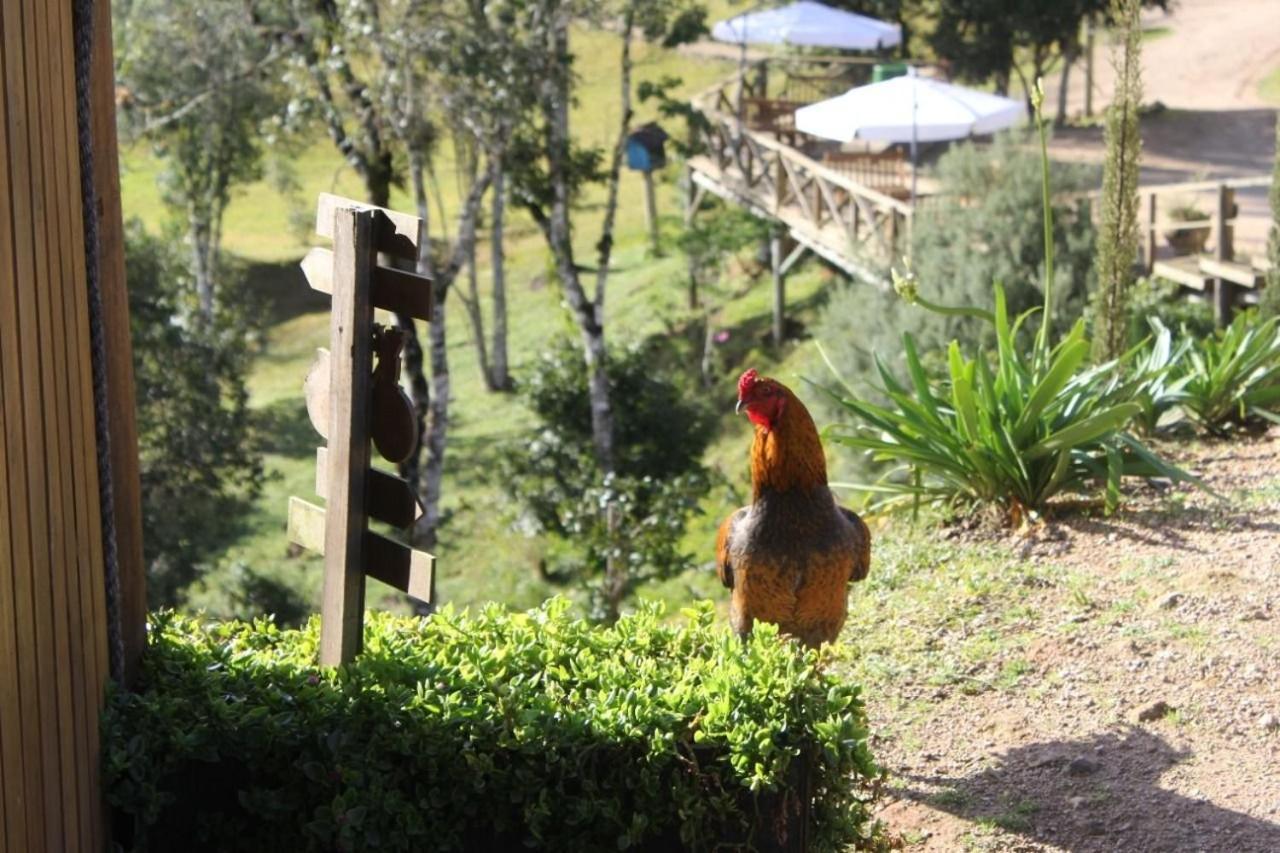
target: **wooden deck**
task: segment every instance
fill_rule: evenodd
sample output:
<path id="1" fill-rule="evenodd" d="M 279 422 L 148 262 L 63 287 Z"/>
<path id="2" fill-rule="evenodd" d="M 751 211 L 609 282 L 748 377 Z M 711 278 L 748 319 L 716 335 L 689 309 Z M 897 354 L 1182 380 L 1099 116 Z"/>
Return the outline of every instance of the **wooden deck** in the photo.
<path id="1" fill-rule="evenodd" d="M 763 129 L 759 104 L 767 102 L 752 95 L 751 69 L 716 86 L 693 100 L 706 120 L 700 140 L 705 153 L 690 158 L 687 167 L 695 191 L 694 210 L 703 192 L 710 192 L 776 223 L 793 243 L 820 256 L 852 277 L 887 288 L 885 269 L 907 252 L 913 212 L 907 202 L 853 179 L 853 168 L 837 169 L 809 157 L 786 142 L 788 135 Z M 740 85 L 745 99 L 754 104 L 743 123 L 738 120 L 736 101 Z"/>

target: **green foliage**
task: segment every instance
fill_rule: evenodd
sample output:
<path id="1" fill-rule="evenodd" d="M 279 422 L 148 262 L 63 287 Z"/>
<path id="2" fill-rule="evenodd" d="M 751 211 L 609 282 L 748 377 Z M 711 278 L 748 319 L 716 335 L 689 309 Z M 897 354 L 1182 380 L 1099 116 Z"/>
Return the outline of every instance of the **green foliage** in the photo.
<path id="1" fill-rule="evenodd" d="M 587 370 L 580 348 L 563 337 L 541 356 L 522 385 L 522 392 L 539 422 L 535 431 L 511 445 L 500 461 L 501 476 L 521 509 L 522 527 L 553 536 L 559 547 L 547 572 L 554 580 L 588 582 L 594 617 L 616 620 L 621 602 L 643 581 L 673 575 L 693 564 L 693 556 L 681 552 L 679 541 L 686 521 L 710 483 L 700 460 L 712 434 L 709 408 L 695 396 L 688 394 L 675 374 L 657 367 L 653 354 L 637 348 L 612 353 L 606 368 L 615 415 L 616 471 L 608 477 L 601 475 L 593 452 Z"/>
<path id="2" fill-rule="evenodd" d="M 1272 220 L 1268 233 L 1267 256 L 1270 267 L 1267 273 L 1260 307 L 1263 314 L 1267 316 L 1280 316 L 1280 114 L 1278 114 L 1276 124 L 1276 152 L 1269 197 Z"/>
<path id="3" fill-rule="evenodd" d="M 1131 347 L 1137 346 L 1151 334 L 1150 320 L 1157 320 L 1162 325 L 1172 329 L 1183 329 L 1184 333 L 1197 337 L 1207 336 L 1214 332 L 1216 325 L 1211 305 L 1206 301 L 1197 301 L 1186 298 L 1179 285 L 1159 279 L 1143 278 L 1136 281 L 1130 291 L 1128 303 L 1129 318 L 1128 322 L 1127 345 Z"/>
<path id="4" fill-rule="evenodd" d="M 719 280 L 729 259 L 746 248 L 759 245 L 768 238 L 770 226 L 766 221 L 741 208 L 716 204 L 713 209 L 702 211 L 677 237 L 677 245 L 686 258 L 689 272 L 691 305 L 696 304 L 699 291 L 710 287 Z"/>
<path id="5" fill-rule="evenodd" d="M 1141 143 L 1139 132 L 1139 110 L 1142 98 L 1140 0 L 1113 0 L 1112 10 L 1122 26 L 1115 62 L 1118 80 L 1115 95 L 1107 110 L 1104 133 L 1106 145 L 1102 194 L 1102 221 L 1098 244 L 1098 287 L 1091 302 L 1094 358 L 1101 361 L 1117 358 L 1125 350 L 1129 299 L 1134 276 L 1133 266 L 1138 250 L 1137 197 Z"/>
<path id="6" fill-rule="evenodd" d="M 1280 317 L 1262 318 L 1256 310 L 1239 313 L 1230 326 L 1210 336 L 1194 339 L 1181 369 L 1176 375 L 1184 378 L 1185 399 L 1183 406 L 1192 419 L 1209 432 L 1223 434 L 1232 426 L 1240 426 L 1262 419 L 1277 421 L 1273 411 L 1280 402 Z"/>
<path id="7" fill-rule="evenodd" d="M 1188 379 L 1180 369 L 1193 342 L 1185 329 L 1175 345 L 1171 331 L 1154 315 L 1149 320 L 1153 336 L 1138 346 L 1129 368 L 1131 381 L 1122 387 L 1116 395 L 1116 399 L 1131 400 L 1139 404 L 1142 409 L 1133 421 L 1138 430 L 1147 435 L 1153 434 L 1162 428 L 1166 415 L 1186 402 L 1187 396 L 1184 389 Z"/>
<path id="8" fill-rule="evenodd" d="M 992 282 L 1002 282 L 1010 312 L 1015 315 L 1041 303 L 1045 253 L 1039 157 L 1029 147 L 1027 137 L 1001 136 L 989 147 L 958 145 L 941 158 L 937 167 L 942 190 L 936 206 L 920 208 L 914 225 L 912 267 L 917 279 L 928 284 L 934 302 L 992 309 Z M 994 336 L 990 323 L 971 314 L 956 316 L 927 311 L 869 286 L 851 284 L 834 291 L 815 332 L 841 376 L 859 396 L 874 395 L 878 377 L 873 351 L 898 373 L 906 367 L 900 342 L 906 332 L 911 335 L 926 365 L 943 365 L 948 341 L 955 339 L 990 344 Z M 1055 251 L 1053 330 L 1065 332 L 1079 315 L 1091 282 L 1095 237 L 1086 208 L 1062 202 L 1052 206 Z M 1051 168 L 1054 187 L 1060 193 L 1083 191 L 1093 184 L 1088 170 L 1057 164 Z"/>
<path id="9" fill-rule="evenodd" d="M 672 627 L 651 606 L 605 630 L 568 618 L 566 601 L 556 599 L 529 613 L 510 613 L 492 605 L 476 615 L 445 610 L 425 620 L 369 613 L 363 655 L 341 670 L 316 668 L 318 621 L 299 631 L 283 631 L 264 621 L 204 626 L 168 612 L 155 615 L 140 690 L 112 692 L 103 721 L 104 789 L 129 849 L 286 850 L 653 850 L 745 848 L 756 805 L 784 789 L 796 794 L 792 776 L 802 755 L 810 758 L 814 849 L 837 850 L 872 839 L 870 782 L 878 773 L 869 753 L 861 690 L 823 668 L 820 655 L 780 639 L 772 626 L 761 625 L 745 644 L 716 623 L 710 606 L 686 611 L 686 624 Z"/>
<path id="10" fill-rule="evenodd" d="M 1011 323 L 1000 286 L 995 287 L 997 348 L 990 363 L 983 353 L 969 360 L 953 340 L 948 353 L 948 374 L 943 382 L 928 376 L 910 334 L 904 337 L 911 387 L 900 384 L 886 367 L 880 370 L 890 407 L 850 398 L 840 403 L 860 420 L 853 431 L 836 436 L 841 443 L 871 453 L 876 461 L 898 464 L 875 488 L 890 496 L 889 505 L 900 504 L 903 499 L 1000 505 L 1014 522 L 1028 511 L 1041 511 L 1052 497 L 1065 491 L 1090 491 L 1097 482 L 1106 483 L 1107 505 L 1113 507 L 1118 499 L 1120 478 L 1127 475 L 1180 476 L 1122 430 L 1141 411 L 1138 402 L 1114 402 L 1119 376 L 1114 363 L 1085 368 L 1088 351 L 1082 320 L 1043 358 L 1038 348 L 1026 353 L 1016 342 L 1016 331 L 1026 315 Z"/>
<path id="11" fill-rule="evenodd" d="M 947 375 L 941 382 L 927 374 L 911 335 L 903 335 L 911 387 L 901 384 L 883 364 L 877 364 L 890 406 L 880 406 L 857 399 L 842 399 L 843 406 L 861 419 L 852 432 L 837 436 L 843 443 L 868 452 L 876 461 L 896 464 L 876 488 L 890 496 L 888 503 L 928 501 L 995 505 L 1005 510 L 1007 520 L 1019 524 L 1027 512 L 1042 511 L 1050 499 L 1064 491 L 1089 491 L 1099 482 L 1105 483 L 1105 502 L 1109 511 L 1118 505 L 1121 478 L 1127 475 L 1159 475 L 1186 480 L 1186 475 L 1162 462 L 1123 430 L 1143 409 L 1130 398 L 1118 360 L 1086 368 L 1089 347 L 1082 318 L 1057 345 L 1050 344 L 1049 323 L 1043 323 L 1031 347 L 1020 346 L 1018 331 L 1035 311 L 1030 308 L 1011 322 L 1002 286 L 994 284 L 995 310 L 989 315 L 972 307 L 935 309 L 947 316 L 970 314 L 992 323 L 996 338 L 995 353 L 966 359 L 954 339 L 948 350 Z M 1045 262 L 1044 313 L 1053 305 L 1054 261 L 1049 165 L 1044 124 L 1040 114 L 1042 96 L 1038 88 L 1033 99 L 1039 133 Z M 907 302 L 921 301 L 914 279 L 894 282 Z"/>
<path id="12" fill-rule="evenodd" d="M 148 563 L 148 592 L 152 603 L 169 605 L 183 601 L 183 591 L 201 572 L 204 563 L 234 530 L 262 485 L 262 467 L 249 413 L 245 376 L 251 354 L 248 293 L 227 292 L 209 322 L 194 322 L 196 297 L 187 266 L 170 239 L 151 237 L 136 220 L 126 229 L 125 244 L 136 396 L 145 555 Z"/>

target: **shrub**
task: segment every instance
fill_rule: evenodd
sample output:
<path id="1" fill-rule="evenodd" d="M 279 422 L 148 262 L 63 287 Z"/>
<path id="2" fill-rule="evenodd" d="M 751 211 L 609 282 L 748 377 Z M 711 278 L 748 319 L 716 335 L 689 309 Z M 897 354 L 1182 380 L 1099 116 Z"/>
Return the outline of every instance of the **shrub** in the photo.
<path id="1" fill-rule="evenodd" d="M 824 671 L 818 652 L 802 650 L 762 624 L 745 644 L 716 623 L 710 606 L 687 611 L 687 624 L 672 627 L 651 606 L 605 630 L 567 617 L 561 598 L 522 615 L 492 606 L 475 615 L 444 610 L 425 621 L 370 612 L 363 655 L 339 671 L 314 666 L 319 624 L 283 631 L 266 621 L 206 626 L 169 612 L 155 616 L 140 691 L 112 693 L 104 719 L 104 787 L 128 847 L 140 850 L 510 850 L 740 849 L 746 846 L 756 804 L 807 791 L 816 849 L 843 849 L 872 837 L 869 783 L 877 772 L 869 754 L 861 691 Z M 810 788 L 791 786 L 803 757 L 809 762 Z"/>
<path id="2" fill-rule="evenodd" d="M 206 560 L 225 542 L 260 490 L 263 476 L 260 455 L 252 426 L 245 382 L 251 351 L 250 310 L 243 305 L 244 294 L 229 286 L 220 292 L 214 317 L 208 322 L 196 322 L 196 289 L 175 240 L 148 235 L 136 220 L 127 227 L 125 244 L 136 396 L 145 555 L 148 563 L 148 594 L 153 605 L 181 603 L 186 588 L 200 575 Z"/>
<path id="3" fill-rule="evenodd" d="M 1210 433 L 1223 434 L 1229 428 L 1263 420 L 1280 421 L 1272 411 L 1280 400 L 1280 317 L 1262 318 L 1256 310 L 1239 313 L 1228 328 L 1206 337 L 1194 339 L 1178 374 L 1182 379 L 1185 398 L 1181 404 L 1192 419 Z"/>
<path id="4" fill-rule="evenodd" d="M 1175 344 L 1171 331 L 1153 315 L 1149 324 L 1154 334 L 1131 352 L 1130 381 L 1118 387 L 1113 395 L 1116 400 L 1131 400 L 1141 407 L 1133 423 L 1143 434 L 1153 435 L 1164 426 L 1167 415 L 1184 404 L 1187 398 L 1185 387 L 1189 378 L 1184 375 L 1183 365 L 1193 341 L 1185 329 Z"/>
<path id="5" fill-rule="evenodd" d="M 522 528 L 551 536 L 554 545 L 545 569 L 551 579 L 586 583 L 593 616 L 607 621 L 617 618 L 622 601 L 643 582 L 676 574 L 693 564 L 693 557 L 679 550 L 684 524 L 710 485 L 700 459 L 713 433 L 709 407 L 670 371 L 656 362 L 654 354 L 639 348 L 611 352 L 608 367 L 615 423 L 616 471 L 606 477 L 598 468 L 593 450 L 586 367 L 580 349 L 563 338 L 541 357 L 520 387 L 539 422 L 536 431 L 512 444 L 500 459 L 500 473 L 521 514 Z"/>
<path id="6" fill-rule="evenodd" d="M 940 158 L 937 168 L 942 190 L 936 205 L 920 206 L 913 227 L 912 268 L 919 281 L 928 282 L 933 296 L 939 303 L 992 308 L 992 282 L 1002 282 L 1010 313 L 1016 315 L 1043 302 L 1044 222 L 1041 211 L 1039 160 L 1020 136 L 1000 136 L 991 146 L 957 145 Z M 941 315 L 916 309 L 887 292 L 855 283 L 834 291 L 815 332 L 841 376 L 858 395 L 875 397 L 878 375 L 873 352 L 898 373 L 906 368 L 901 343 L 904 333 L 910 333 L 925 364 L 944 364 L 947 344 L 952 338 L 989 345 L 994 341 L 991 325 L 972 316 Z M 1052 321 L 1057 332 L 1067 331 L 1081 312 L 1092 280 L 1096 236 L 1087 211 L 1081 203 L 1058 202 L 1053 205 L 1053 233 L 1056 256 Z M 1064 194 L 1092 188 L 1091 173 L 1078 167 L 1056 164 L 1052 168 L 1055 188 Z"/>

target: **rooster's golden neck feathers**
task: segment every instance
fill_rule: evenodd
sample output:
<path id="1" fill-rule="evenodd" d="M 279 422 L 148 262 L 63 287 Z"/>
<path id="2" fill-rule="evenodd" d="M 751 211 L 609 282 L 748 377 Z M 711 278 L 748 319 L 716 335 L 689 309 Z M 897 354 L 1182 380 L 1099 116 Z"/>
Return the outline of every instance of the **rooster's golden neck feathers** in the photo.
<path id="1" fill-rule="evenodd" d="M 754 499 L 759 499 L 764 492 L 786 492 L 794 490 L 810 490 L 827 485 L 825 457 L 816 427 L 808 411 L 790 389 L 771 379 L 761 377 L 753 370 L 748 370 L 739 381 L 739 408 L 744 407 L 755 426 L 755 434 L 751 452 L 751 469 Z"/>

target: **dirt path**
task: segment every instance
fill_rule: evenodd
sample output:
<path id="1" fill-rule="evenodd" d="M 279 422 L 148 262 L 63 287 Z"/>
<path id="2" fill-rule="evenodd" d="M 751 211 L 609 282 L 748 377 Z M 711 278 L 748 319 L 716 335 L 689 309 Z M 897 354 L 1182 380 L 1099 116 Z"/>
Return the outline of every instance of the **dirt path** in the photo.
<path id="1" fill-rule="evenodd" d="M 1224 502 L 1190 490 L 1144 491 L 1115 518 L 1072 517 L 1000 544 L 1063 583 L 1028 584 L 1017 603 L 993 598 L 961 634 L 940 636 L 937 644 L 962 643 L 997 614 L 1016 605 L 1033 628 L 995 662 L 976 671 L 975 681 L 1003 671 L 1018 673 L 1015 687 L 969 694 L 909 678 L 893 683 L 896 702 L 871 702 L 873 732 L 890 732 L 873 750 L 892 776 L 894 793 L 880 815 L 915 851 L 1219 851 L 1254 853 L 1280 852 L 1280 431 L 1269 436 L 1181 451 L 1183 465 L 1202 473 Z M 911 703 L 924 704 L 919 720 L 907 727 L 898 714 Z"/>
<path id="2" fill-rule="evenodd" d="M 1152 184 L 1270 173 L 1274 156 L 1276 105 L 1263 103 L 1258 94 L 1258 83 L 1280 65 L 1280 3 L 1275 0 L 1178 0 L 1168 14 L 1155 9 L 1144 14 L 1144 26 L 1161 34 L 1143 41 L 1144 102 L 1162 104 L 1168 109 L 1145 117 L 1142 123 L 1143 151 L 1142 160 L 1143 182 Z M 1059 131 L 1051 147 L 1054 158 L 1096 163 L 1103 161 L 1101 128 L 1075 128 Z M 1238 194 L 1243 220 L 1237 230 L 1237 244 L 1246 249 L 1258 249 L 1265 243 L 1267 204 L 1265 190 L 1248 190 Z M 1095 62 L 1095 110 L 1101 110 L 1110 100 L 1115 77 L 1105 39 L 1100 39 Z M 1083 66 L 1073 69 L 1067 103 L 1078 112 L 1084 101 Z M 1045 81 L 1051 101 L 1057 100 L 1057 79 Z"/>

